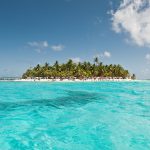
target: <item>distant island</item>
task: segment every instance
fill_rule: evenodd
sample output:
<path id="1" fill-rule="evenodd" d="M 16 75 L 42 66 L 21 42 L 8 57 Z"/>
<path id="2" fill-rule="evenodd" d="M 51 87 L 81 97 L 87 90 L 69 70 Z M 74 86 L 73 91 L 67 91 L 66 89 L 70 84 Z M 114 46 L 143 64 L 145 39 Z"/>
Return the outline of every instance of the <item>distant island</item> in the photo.
<path id="1" fill-rule="evenodd" d="M 65 63 L 61 64 L 57 61 L 52 65 L 47 64 L 49 63 L 44 63 L 46 64 L 42 66 L 38 64 L 38 65 L 33 68 L 28 69 L 22 76 L 22 79 L 33 79 L 37 78 L 44 79 L 58 79 L 58 78 L 62 80 L 65 79 L 80 79 L 80 80 L 92 78 L 91 79 L 97 78 L 101 79 L 105 78 L 114 79 L 134 79 L 136 78 L 135 74 L 133 74 L 131 75 L 128 70 L 124 69 L 121 65 L 115 65 L 111 64 L 109 65 L 105 65 L 101 62 L 99 60 L 97 56 L 95 59 L 94 57 L 94 63 L 91 63 L 86 61 L 81 63 L 81 62 L 77 63 L 73 62 L 74 61 L 70 59 Z"/>

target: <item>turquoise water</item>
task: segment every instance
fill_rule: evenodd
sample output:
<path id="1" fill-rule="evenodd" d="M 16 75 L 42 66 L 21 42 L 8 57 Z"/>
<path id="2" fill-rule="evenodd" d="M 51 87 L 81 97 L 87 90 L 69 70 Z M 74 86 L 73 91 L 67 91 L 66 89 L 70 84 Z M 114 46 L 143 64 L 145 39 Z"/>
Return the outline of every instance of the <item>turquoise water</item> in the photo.
<path id="1" fill-rule="evenodd" d="M 150 82 L 111 82 L 89 83 L 28 83 L 6 82 L 0 82 L 0 150 L 76 150 L 150 150 Z"/>

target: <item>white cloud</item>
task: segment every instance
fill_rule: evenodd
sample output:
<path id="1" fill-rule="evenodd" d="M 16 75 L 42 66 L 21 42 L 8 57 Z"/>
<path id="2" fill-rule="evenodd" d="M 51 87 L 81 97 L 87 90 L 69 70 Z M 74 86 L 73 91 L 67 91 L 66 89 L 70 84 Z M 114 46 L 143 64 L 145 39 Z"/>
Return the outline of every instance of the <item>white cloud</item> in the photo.
<path id="1" fill-rule="evenodd" d="M 129 34 L 130 38 L 133 42 L 139 46 L 145 46 L 150 47 L 150 17 L 149 19 L 150 11 L 150 0 L 122 0 L 122 1 L 117 11 L 113 12 L 112 13 L 112 23 L 114 31 L 118 33 L 124 32 Z"/>
<path id="2" fill-rule="evenodd" d="M 146 54 L 145 58 L 149 63 L 150 61 L 150 54 Z"/>
<path id="3" fill-rule="evenodd" d="M 109 58 L 111 57 L 111 53 L 107 51 L 105 51 L 103 55 L 104 57 Z"/>
<path id="4" fill-rule="evenodd" d="M 79 57 L 74 57 L 76 58 L 71 58 L 74 63 L 78 63 L 82 61 L 81 60 Z"/>
<path id="5" fill-rule="evenodd" d="M 109 51 L 104 51 L 103 53 L 97 54 L 92 58 L 96 58 L 94 57 L 102 58 L 111 58 L 112 55 L 111 54 Z"/>
<path id="6" fill-rule="evenodd" d="M 44 47 L 48 47 L 48 42 L 46 41 L 44 41 L 43 44 Z"/>
<path id="7" fill-rule="evenodd" d="M 47 41 L 37 41 L 39 42 L 35 41 L 33 42 L 28 42 L 28 45 L 33 48 L 35 48 L 33 49 L 40 53 L 41 51 L 47 48 L 49 47 L 47 46 L 49 46 Z"/>
<path id="8" fill-rule="evenodd" d="M 64 49 L 64 45 L 60 44 L 59 45 L 55 45 L 51 46 L 51 49 L 55 51 L 62 51 Z"/>
<path id="9" fill-rule="evenodd" d="M 47 41 L 32 41 L 34 42 L 30 42 L 26 43 L 29 44 L 27 45 L 31 47 L 38 52 L 39 52 L 39 53 L 48 48 L 50 48 L 54 51 L 62 51 L 64 49 L 64 45 L 61 44 L 55 45 L 50 46 Z"/>

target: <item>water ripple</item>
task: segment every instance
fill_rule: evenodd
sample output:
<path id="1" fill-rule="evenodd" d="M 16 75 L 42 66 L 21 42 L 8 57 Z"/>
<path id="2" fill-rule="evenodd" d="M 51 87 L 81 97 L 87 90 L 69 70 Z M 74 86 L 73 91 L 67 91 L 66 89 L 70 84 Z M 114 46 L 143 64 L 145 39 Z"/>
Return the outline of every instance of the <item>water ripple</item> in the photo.
<path id="1" fill-rule="evenodd" d="M 60 150 L 95 150 L 99 149 L 108 150 L 142 150 L 149 150 L 150 148 L 150 83 L 141 82 L 125 83 L 102 82 L 100 83 L 36 83 L 13 83 L 0 83 L 0 149 L 5 150 L 24 150 L 28 149 L 30 150 L 34 149 L 45 150 L 49 149 Z"/>

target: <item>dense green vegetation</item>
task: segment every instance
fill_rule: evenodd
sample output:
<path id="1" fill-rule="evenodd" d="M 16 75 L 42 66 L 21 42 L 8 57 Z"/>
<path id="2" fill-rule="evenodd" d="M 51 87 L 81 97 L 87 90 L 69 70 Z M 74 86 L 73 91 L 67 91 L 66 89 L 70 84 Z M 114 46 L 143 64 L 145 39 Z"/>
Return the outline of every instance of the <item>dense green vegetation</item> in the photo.
<path id="1" fill-rule="evenodd" d="M 131 76 L 128 70 L 126 70 L 120 65 L 111 65 L 113 64 L 107 65 L 103 65 L 103 63 L 98 61 L 100 60 L 96 57 L 93 64 L 89 62 L 85 62 L 81 63 L 82 62 L 76 63 L 74 63 L 70 58 L 67 63 L 61 64 L 57 61 L 52 66 L 47 63 L 46 62 L 44 66 L 40 66 L 39 63 L 36 67 L 28 69 L 23 75 L 22 78 L 26 78 L 30 77 L 32 78 L 36 77 L 49 78 L 74 78 L 74 77 L 82 79 L 83 78 L 102 77 L 121 77 L 124 79 Z M 135 78 L 135 75 L 132 75 L 133 78 Z"/>

